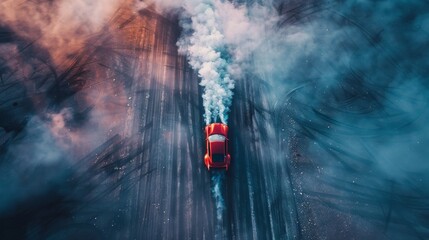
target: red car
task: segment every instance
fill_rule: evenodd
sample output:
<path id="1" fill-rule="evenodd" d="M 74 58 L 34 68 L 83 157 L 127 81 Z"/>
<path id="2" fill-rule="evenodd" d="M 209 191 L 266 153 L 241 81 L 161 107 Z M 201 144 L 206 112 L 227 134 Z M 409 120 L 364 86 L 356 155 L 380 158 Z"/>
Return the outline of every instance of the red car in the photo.
<path id="1" fill-rule="evenodd" d="M 206 153 L 204 157 L 204 162 L 207 168 L 210 170 L 210 168 L 226 168 L 227 171 L 230 164 L 231 158 L 228 149 L 228 143 L 229 141 L 227 137 L 228 135 L 228 126 L 224 124 L 220 123 L 213 123 L 205 126 L 206 142 Z"/>

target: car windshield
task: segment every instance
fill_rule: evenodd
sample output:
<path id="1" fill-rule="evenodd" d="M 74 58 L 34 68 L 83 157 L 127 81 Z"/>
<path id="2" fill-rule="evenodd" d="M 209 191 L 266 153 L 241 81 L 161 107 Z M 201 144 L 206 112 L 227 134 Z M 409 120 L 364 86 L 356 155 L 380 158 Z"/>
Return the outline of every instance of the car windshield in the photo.
<path id="1" fill-rule="evenodd" d="M 212 134 L 214 135 L 210 135 L 208 139 L 209 139 L 210 142 L 224 142 L 225 140 L 225 136 L 218 134 Z"/>

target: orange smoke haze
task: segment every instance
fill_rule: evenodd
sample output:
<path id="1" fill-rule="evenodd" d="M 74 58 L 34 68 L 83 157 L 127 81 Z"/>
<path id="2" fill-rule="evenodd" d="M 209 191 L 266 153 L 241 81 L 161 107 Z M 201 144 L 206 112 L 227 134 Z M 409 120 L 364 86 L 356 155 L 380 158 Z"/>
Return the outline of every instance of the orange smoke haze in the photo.
<path id="1" fill-rule="evenodd" d="M 104 0 L 100 1 L 88 0 L 64 0 L 46 1 L 38 0 L 34 1 L 12 0 L 2 0 L 0 3 L 0 24 L 6 25 L 21 37 L 32 40 L 36 40 L 36 44 L 41 46 L 48 50 L 54 63 L 58 64 L 64 61 L 70 55 L 82 48 L 87 38 L 103 29 L 106 24 L 121 4 L 128 0 Z"/>
<path id="2" fill-rule="evenodd" d="M 156 14 L 151 7 L 145 11 L 135 0 L 78 0 L 28 1 L 2 0 L 0 6 L 7 11 L 0 11 L 0 25 L 9 29 L 26 44 L 32 44 L 28 48 L 15 42 L 0 45 L 0 55 L 8 56 L 5 64 L 14 71 L 14 79 L 24 86 L 38 116 L 46 122 L 50 133 L 63 148 L 78 156 L 90 151 L 109 138 L 117 134 L 128 138 L 136 132 L 131 129 L 136 111 L 146 111 L 142 109 L 136 109 L 136 99 L 139 89 L 147 89 L 151 80 L 161 81 L 163 85 L 169 85 L 174 77 L 177 52 L 175 43 L 177 32 L 168 20 Z M 84 120 L 74 120 L 76 114 L 83 116 Z M 170 27 L 162 28 L 165 24 Z M 181 60 L 179 66 L 185 62 Z M 42 76 L 35 79 L 35 75 Z"/>

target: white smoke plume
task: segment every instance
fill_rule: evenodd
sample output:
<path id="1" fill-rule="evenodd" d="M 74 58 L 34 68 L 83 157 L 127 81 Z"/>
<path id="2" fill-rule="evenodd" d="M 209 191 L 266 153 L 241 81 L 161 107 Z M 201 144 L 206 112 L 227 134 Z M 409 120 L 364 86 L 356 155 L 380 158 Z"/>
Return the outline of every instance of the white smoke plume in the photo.
<path id="1" fill-rule="evenodd" d="M 204 89 L 203 97 L 204 115 L 206 124 L 220 120 L 222 123 L 227 123 L 230 107 L 232 100 L 235 80 L 244 78 L 245 72 L 252 71 L 254 66 L 250 66 L 253 52 L 259 48 L 265 41 L 276 34 L 272 30 L 279 20 L 277 12 L 269 5 L 262 5 L 258 3 L 246 4 L 217 0 L 176 0 L 172 1 L 160 0 L 149 0 L 139 6 L 140 8 L 153 7 L 158 11 L 164 13 L 181 9 L 181 19 L 180 24 L 183 30 L 183 34 L 177 43 L 180 54 L 186 54 L 193 69 L 197 71 L 201 80 L 200 84 Z"/>
<path id="2" fill-rule="evenodd" d="M 180 21 L 185 33 L 182 38 L 178 41 L 179 51 L 187 55 L 191 66 L 196 70 L 201 78 L 200 85 L 204 87 L 203 102 L 205 113 L 204 115 L 206 124 L 217 121 L 217 119 L 226 124 L 228 119 L 228 114 L 232 99 L 233 94 L 234 82 L 231 78 L 228 69 L 228 61 L 229 55 L 226 48 L 225 38 L 221 28 L 218 11 L 213 2 L 200 2 L 195 5 L 188 3 L 186 9 L 191 18 L 191 24 L 186 21 Z"/>

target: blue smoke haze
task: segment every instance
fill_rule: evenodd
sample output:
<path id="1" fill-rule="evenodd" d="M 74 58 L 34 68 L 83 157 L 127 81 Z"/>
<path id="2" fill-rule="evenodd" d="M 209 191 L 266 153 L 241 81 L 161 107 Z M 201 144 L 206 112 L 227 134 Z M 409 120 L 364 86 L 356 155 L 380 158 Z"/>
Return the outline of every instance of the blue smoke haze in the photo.
<path id="1" fill-rule="evenodd" d="M 225 171 L 220 171 L 212 170 L 211 183 L 211 190 L 215 205 L 216 214 L 216 218 L 217 220 L 215 230 L 216 232 L 215 239 L 223 239 L 226 237 L 225 233 L 225 229 L 223 229 L 223 223 L 224 216 L 226 209 L 224 196 L 223 194 L 225 190 L 223 189 L 225 184 L 225 179 L 226 175 Z"/>
<path id="2" fill-rule="evenodd" d="M 300 153 L 311 159 L 322 172 L 323 182 L 338 191 L 337 199 L 353 198 L 372 203 L 368 210 L 358 204 L 354 207 L 338 204 L 335 208 L 365 217 L 369 209 L 374 212 L 372 218 L 388 226 L 389 222 L 400 222 L 399 227 L 408 226 L 408 230 L 396 236 L 395 226 L 386 228 L 386 234 L 402 239 L 414 232 L 417 237 L 427 236 L 429 230 L 423 212 L 406 210 L 423 207 L 427 202 L 429 179 L 426 174 L 429 169 L 427 144 L 429 140 L 428 114 L 427 107 L 429 93 L 427 80 L 429 59 L 425 51 L 429 43 L 429 5 L 427 1 L 304 1 L 237 2 L 231 3 L 213 1 L 209 8 L 223 16 L 211 18 L 216 22 L 216 29 L 223 36 L 218 38 L 222 49 L 228 47 L 232 60 L 227 67 L 224 60 L 217 72 L 229 69 L 233 78 L 256 83 L 266 87 L 263 96 L 268 102 L 268 107 L 275 117 L 275 129 L 288 129 L 290 142 L 296 142 L 296 135 L 306 140 L 299 142 Z M 206 89 L 204 97 L 206 123 L 219 113 L 221 102 L 217 97 L 230 99 L 231 95 Z M 312 182 L 311 176 L 299 187 L 311 197 L 321 198 L 329 207 L 331 199 L 324 199 L 327 190 L 317 189 L 319 182 Z M 210 20 L 200 20 L 192 25 L 182 25 L 187 44 L 198 44 L 195 37 L 203 32 L 189 30 Z M 187 51 L 191 65 L 199 72 L 203 62 L 191 51 Z M 200 72 L 203 86 L 218 87 L 223 85 L 208 84 Z M 419 198 L 419 202 L 408 202 L 402 197 Z M 354 193 L 344 190 L 352 188 L 357 183 L 359 189 Z M 383 217 L 386 208 L 395 213 Z M 291 154 L 297 150 L 285 144 L 284 149 L 290 148 Z M 216 74 L 214 78 L 217 82 L 220 74 Z M 222 55 L 216 54 L 213 59 L 217 59 Z M 378 195 L 384 191 L 390 195 Z M 381 210 L 375 206 L 382 204 Z M 413 184 L 417 188 L 411 191 Z"/>

